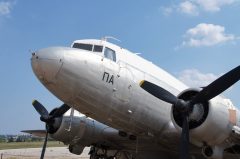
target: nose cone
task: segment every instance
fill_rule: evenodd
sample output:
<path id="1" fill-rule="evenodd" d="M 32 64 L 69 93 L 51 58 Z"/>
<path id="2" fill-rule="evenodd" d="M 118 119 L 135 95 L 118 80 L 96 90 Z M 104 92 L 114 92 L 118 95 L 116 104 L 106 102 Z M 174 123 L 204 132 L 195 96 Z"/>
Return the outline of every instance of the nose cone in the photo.
<path id="1" fill-rule="evenodd" d="M 59 71 L 62 65 L 62 61 L 64 56 L 64 49 L 60 47 L 51 47 L 53 48 L 48 48 L 39 50 L 33 53 L 32 56 L 31 62 L 33 71 L 40 81 L 45 82 L 43 83 L 54 82 L 55 79 L 57 74 Z"/>

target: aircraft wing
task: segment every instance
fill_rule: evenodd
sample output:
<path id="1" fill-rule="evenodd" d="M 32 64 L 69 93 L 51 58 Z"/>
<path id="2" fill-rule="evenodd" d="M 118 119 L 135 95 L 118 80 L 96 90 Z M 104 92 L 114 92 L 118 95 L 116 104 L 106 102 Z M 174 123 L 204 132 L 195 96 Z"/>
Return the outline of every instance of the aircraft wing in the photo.
<path id="1" fill-rule="evenodd" d="M 45 137 L 46 135 L 46 130 L 25 130 L 21 131 L 21 132 L 30 134 L 37 137 Z"/>

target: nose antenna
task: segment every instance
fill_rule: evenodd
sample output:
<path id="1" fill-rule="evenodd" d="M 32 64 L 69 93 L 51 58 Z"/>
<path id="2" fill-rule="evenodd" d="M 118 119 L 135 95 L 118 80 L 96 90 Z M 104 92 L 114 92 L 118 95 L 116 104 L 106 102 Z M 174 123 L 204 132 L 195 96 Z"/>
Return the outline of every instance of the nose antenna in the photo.
<path id="1" fill-rule="evenodd" d="M 107 39 L 112 39 L 117 41 L 120 42 L 122 41 L 112 36 L 106 36 L 104 37 L 100 40 L 107 41 L 109 40 Z"/>

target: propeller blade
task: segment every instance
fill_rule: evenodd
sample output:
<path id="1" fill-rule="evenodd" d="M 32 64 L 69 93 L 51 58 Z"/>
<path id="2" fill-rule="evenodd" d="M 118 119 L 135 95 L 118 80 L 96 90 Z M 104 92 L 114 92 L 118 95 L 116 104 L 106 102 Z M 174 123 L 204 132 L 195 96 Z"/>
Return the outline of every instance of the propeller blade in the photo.
<path id="1" fill-rule="evenodd" d="M 188 117 L 187 115 L 183 115 L 183 120 L 182 131 L 181 138 L 180 153 L 180 159 L 189 159 L 189 124 Z"/>
<path id="2" fill-rule="evenodd" d="M 168 103 L 172 104 L 176 104 L 178 100 L 179 99 L 168 91 L 148 81 L 147 81 L 144 80 L 140 82 L 140 87 L 144 89 L 146 91 L 156 97 Z"/>
<path id="3" fill-rule="evenodd" d="M 47 130 L 44 142 L 42 149 L 42 150 L 41 154 L 40 159 L 44 159 L 45 152 L 48 139 L 48 132 Z"/>
<path id="4" fill-rule="evenodd" d="M 66 104 L 64 104 L 56 110 L 53 114 L 52 116 L 53 118 L 58 117 L 60 117 L 71 108 L 71 107 Z"/>
<path id="5" fill-rule="evenodd" d="M 191 101 L 192 104 L 200 103 L 203 102 L 208 101 L 221 93 L 230 87 L 240 79 L 240 66 L 237 66 L 237 67 L 228 72 L 216 80 L 214 81 L 206 87 L 202 88 L 204 89 L 198 93 Z"/>
<path id="6" fill-rule="evenodd" d="M 44 118 L 46 117 L 46 119 L 49 115 L 48 111 L 46 109 L 41 103 L 36 100 L 35 99 L 32 103 L 32 105 L 33 105 L 35 109 L 40 115 L 41 116 Z"/>

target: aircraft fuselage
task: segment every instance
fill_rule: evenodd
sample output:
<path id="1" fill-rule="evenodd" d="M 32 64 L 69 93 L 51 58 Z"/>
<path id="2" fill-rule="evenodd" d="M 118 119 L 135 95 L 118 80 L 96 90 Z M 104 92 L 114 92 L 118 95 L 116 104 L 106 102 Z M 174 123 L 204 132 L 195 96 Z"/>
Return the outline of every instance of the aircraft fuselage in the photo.
<path id="1" fill-rule="evenodd" d="M 141 80 L 148 80 L 153 81 L 176 95 L 178 94 L 187 87 L 166 72 L 151 63 L 132 53 L 127 50 L 118 47 L 114 45 L 108 46 L 110 44 L 106 43 L 104 47 L 110 47 L 116 51 L 117 60 L 113 61 L 99 54 L 89 51 L 72 48 L 65 48 L 61 47 L 55 48 L 49 48 L 38 51 L 32 59 L 32 65 L 36 74 L 42 83 L 55 95 L 61 100 L 83 113 L 101 122 L 118 129 L 137 134 L 158 134 L 171 124 L 170 115 L 171 107 L 168 103 L 161 101 L 142 90 L 139 86 Z M 54 70 L 49 72 L 52 68 L 57 68 Z"/>
<path id="2" fill-rule="evenodd" d="M 128 135 L 151 137 L 160 141 L 161 144 L 170 145 L 174 150 L 180 142 L 175 140 L 180 137 L 179 125 L 182 124 L 181 117 L 177 116 L 179 112 L 173 112 L 171 104 L 157 98 L 140 87 L 142 81 L 149 81 L 169 92 L 174 96 L 182 96 L 186 103 L 192 99 L 200 90 L 188 89 L 188 87 L 165 71 L 150 62 L 131 52 L 118 46 L 102 40 L 78 40 L 73 43 L 72 47 L 52 47 L 36 51 L 32 57 L 32 67 L 35 74 L 45 87 L 63 102 L 89 117 L 118 130 L 128 133 Z M 209 145 L 213 151 L 212 156 L 222 156 L 223 150 L 233 144 L 240 134 L 234 136 L 233 131 L 237 132 L 240 125 L 240 118 L 239 111 L 228 101 L 219 96 L 214 97 L 213 99 L 193 104 L 189 114 L 189 118 L 191 143 L 196 146 L 204 148 Z"/>

